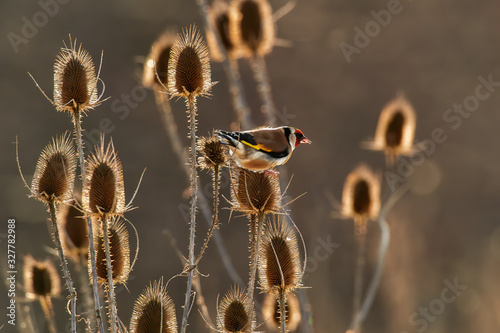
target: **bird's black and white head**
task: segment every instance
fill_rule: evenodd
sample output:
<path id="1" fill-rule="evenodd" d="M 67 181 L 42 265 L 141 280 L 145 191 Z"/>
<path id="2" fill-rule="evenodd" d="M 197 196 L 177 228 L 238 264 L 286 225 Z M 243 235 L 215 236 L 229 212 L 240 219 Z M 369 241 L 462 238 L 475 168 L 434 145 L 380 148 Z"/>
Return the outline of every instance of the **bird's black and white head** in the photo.
<path id="1" fill-rule="evenodd" d="M 287 137 L 290 144 L 290 146 L 292 150 L 302 143 L 303 143 L 311 144 L 311 142 L 304 134 L 301 130 L 293 127 L 284 127 L 285 134 Z"/>

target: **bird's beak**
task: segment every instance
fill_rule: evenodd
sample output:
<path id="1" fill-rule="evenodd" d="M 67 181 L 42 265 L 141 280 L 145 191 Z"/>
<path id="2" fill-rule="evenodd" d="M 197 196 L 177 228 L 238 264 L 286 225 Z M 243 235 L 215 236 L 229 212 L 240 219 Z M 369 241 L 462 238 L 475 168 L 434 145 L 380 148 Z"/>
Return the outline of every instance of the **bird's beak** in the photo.
<path id="1" fill-rule="evenodd" d="M 309 138 L 303 137 L 300 141 L 300 143 L 305 143 L 310 144 L 312 143 L 311 140 L 307 139 Z"/>

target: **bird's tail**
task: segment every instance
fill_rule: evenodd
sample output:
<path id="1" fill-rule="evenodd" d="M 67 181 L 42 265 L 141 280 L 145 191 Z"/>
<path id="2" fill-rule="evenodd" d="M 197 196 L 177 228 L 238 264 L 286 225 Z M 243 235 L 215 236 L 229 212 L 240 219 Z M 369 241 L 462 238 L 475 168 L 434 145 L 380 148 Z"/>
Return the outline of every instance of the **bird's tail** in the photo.
<path id="1" fill-rule="evenodd" d="M 238 135 L 232 132 L 228 132 L 221 130 L 216 130 L 215 133 L 218 136 L 222 139 L 222 143 L 225 144 L 232 145 L 230 146 L 236 147 L 238 143 L 239 139 Z"/>

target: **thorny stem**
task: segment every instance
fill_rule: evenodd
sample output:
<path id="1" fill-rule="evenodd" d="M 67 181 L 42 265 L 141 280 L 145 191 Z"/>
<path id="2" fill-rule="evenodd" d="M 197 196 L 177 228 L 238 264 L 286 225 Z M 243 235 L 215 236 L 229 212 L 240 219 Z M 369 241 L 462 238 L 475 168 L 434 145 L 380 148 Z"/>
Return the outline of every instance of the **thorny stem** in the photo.
<path id="1" fill-rule="evenodd" d="M 162 120 L 164 121 L 164 125 L 171 142 L 174 153 L 177 155 L 181 167 L 189 178 L 190 177 L 191 171 L 188 162 L 188 158 L 185 150 L 182 145 L 173 113 L 171 111 L 168 98 L 163 98 L 159 92 L 154 95 L 158 98 L 156 100 L 158 109 L 162 111 Z M 244 283 L 232 264 L 231 259 L 226 249 L 222 238 L 219 233 L 214 232 L 213 236 L 220 256 L 225 268 L 233 281 L 239 284 Z M 200 189 L 198 192 L 199 207 L 207 223 L 211 226 L 212 217 L 209 208 L 209 204 L 207 199 Z"/>
<path id="2" fill-rule="evenodd" d="M 255 56 L 251 61 L 251 66 L 257 86 L 257 90 L 259 94 L 263 104 L 262 108 L 262 112 L 265 114 L 269 124 L 268 125 L 272 127 L 277 127 L 277 122 L 274 103 L 272 97 L 271 91 L 271 87 L 269 83 L 269 78 L 267 72 L 265 60 L 262 56 Z"/>
<path id="3" fill-rule="evenodd" d="M 188 264 L 188 276 L 187 283 L 181 328 L 180 332 L 185 333 L 187 328 L 187 321 L 191 305 L 191 299 L 192 283 L 195 265 L 195 256 L 194 249 L 195 245 L 196 213 L 197 198 L 198 188 L 196 163 L 197 165 L 196 156 L 196 115 L 197 111 L 196 102 L 196 98 L 190 95 L 187 100 L 189 115 L 190 134 L 189 135 L 191 139 L 190 164 L 191 168 L 191 198 L 190 221 L 189 253 Z"/>
<path id="4" fill-rule="evenodd" d="M 363 293 L 363 277 L 365 268 L 366 260 L 366 230 L 359 230 L 364 228 L 360 226 L 356 225 L 356 223 L 363 223 L 361 222 L 355 222 L 355 237 L 357 247 L 357 251 L 356 268 L 354 279 L 354 284 L 353 313 L 357 314 L 359 310 L 361 305 L 361 301 Z"/>
<path id="5" fill-rule="evenodd" d="M 220 169 L 219 165 L 215 165 L 213 171 L 213 188 L 214 194 L 212 222 L 206 238 L 204 242 L 203 246 L 196 260 L 195 265 L 196 266 L 202 258 L 210 240 L 213 234 L 214 229 L 218 227 L 219 223 L 218 216 L 219 196 L 220 176 Z"/>
<path id="6" fill-rule="evenodd" d="M 208 5 L 206 0 L 196 0 L 203 18 L 206 29 L 211 31 L 217 43 L 218 48 L 223 55 L 223 65 L 229 84 L 233 105 L 242 130 L 250 129 L 254 127 L 250 117 L 250 109 L 248 106 L 244 95 L 239 72 L 236 63 L 227 56 L 226 50 L 221 41 L 218 33 L 212 22 L 208 17 Z"/>
<path id="7" fill-rule="evenodd" d="M 377 262 L 374 275 L 371 281 L 361 308 L 359 312 L 354 315 L 354 319 L 351 325 L 351 330 L 355 331 L 359 330 L 369 311 L 373 302 L 381 280 L 383 266 L 385 261 L 385 257 L 390 241 L 390 230 L 386 218 L 387 214 L 395 203 L 399 200 L 408 189 L 407 185 L 403 185 L 391 196 L 380 212 L 377 222 L 380 229 L 381 235 Z"/>
<path id="8" fill-rule="evenodd" d="M 49 327 L 49 331 L 52 333 L 57 333 L 56 325 L 55 323 L 54 312 L 52 303 L 51 298 L 47 296 L 44 296 L 40 298 L 40 300 L 41 306 L 45 317 Z"/>
<path id="9" fill-rule="evenodd" d="M 61 243 L 59 231 L 57 221 L 56 210 L 54 200 L 50 200 L 49 205 L 50 217 L 52 225 L 53 236 L 59 258 L 61 262 L 61 266 L 65 283 L 70 295 L 69 294 L 71 317 L 71 332 L 76 333 L 76 306 L 77 294 L 72 281 L 68 267 L 66 259 L 65 259 Z"/>
<path id="10" fill-rule="evenodd" d="M 91 217 L 87 215 L 87 224 L 89 243 L 90 258 L 92 275 L 92 284 L 96 322 L 98 328 L 101 333 L 104 333 L 104 327 L 102 319 L 99 294 L 99 290 L 97 282 L 96 259 L 93 232 L 93 227 Z M 74 111 L 74 120 L 73 118 L 76 134 L 76 140 L 78 152 L 82 183 L 84 189 L 86 184 L 85 169 L 85 160 L 83 151 L 82 134 L 80 112 L 78 109 Z"/>
<path id="11" fill-rule="evenodd" d="M 283 289 L 284 288 L 280 288 L 279 293 L 279 297 L 280 317 L 280 321 L 281 333 L 285 333 L 287 332 L 286 319 L 286 294 Z"/>
<path id="12" fill-rule="evenodd" d="M 262 211 L 257 214 L 256 225 L 255 229 L 257 234 L 252 233 L 250 241 L 252 245 L 252 238 L 254 238 L 254 245 L 251 250 L 250 273 L 249 286 L 248 284 L 249 305 L 253 308 L 255 283 L 258 264 L 258 257 L 261 237 L 264 223 L 265 215 Z M 253 312 L 251 317 L 253 319 Z"/>
<path id="13" fill-rule="evenodd" d="M 108 227 L 108 219 L 106 214 L 103 214 L 101 222 L 103 230 L 103 235 L 105 250 L 106 261 L 108 284 L 108 300 L 110 308 L 110 314 L 111 332 L 116 333 L 117 331 L 117 313 L 116 302 L 115 298 L 113 277 L 112 266 L 112 260 L 110 254 L 109 234 Z"/>

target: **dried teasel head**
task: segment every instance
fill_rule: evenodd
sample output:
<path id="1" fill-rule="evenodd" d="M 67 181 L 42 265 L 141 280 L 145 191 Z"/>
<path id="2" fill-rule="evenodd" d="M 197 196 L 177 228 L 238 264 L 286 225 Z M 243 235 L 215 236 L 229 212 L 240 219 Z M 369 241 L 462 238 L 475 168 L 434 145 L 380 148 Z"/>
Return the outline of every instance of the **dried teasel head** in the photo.
<path id="1" fill-rule="evenodd" d="M 272 331 L 280 332 L 280 312 L 279 303 L 276 295 L 272 294 L 266 294 L 264 302 L 262 309 L 262 317 L 265 322 L 267 327 Z M 298 327 L 300 323 L 301 319 L 301 314 L 299 301 L 297 297 L 292 293 L 286 295 L 286 315 L 287 313 L 286 322 L 287 330 L 290 332 L 294 332 Z"/>
<path id="2" fill-rule="evenodd" d="M 52 262 L 48 260 L 40 261 L 35 260 L 32 256 L 28 255 L 24 260 L 23 275 L 24 285 L 26 292 L 26 296 L 28 299 L 32 299 L 48 297 L 55 297 L 59 296 L 61 288 L 60 283 L 60 279 L 55 267 Z"/>
<path id="3" fill-rule="evenodd" d="M 289 293 L 301 286 L 302 274 L 302 269 L 300 263 L 299 252 L 296 237 L 291 229 L 284 220 L 277 218 L 274 222 L 267 225 L 263 235 L 263 240 L 260 246 L 259 253 L 259 277 L 261 288 L 264 292 L 272 293 L 274 294 L 280 292 Z"/>
<path id="4" fill-rule="evenodd" d="M 109 216 L 123 214 L 126 209 L 122 165 L 115 151 L 112 141 L 110 141 L 106 149 L 104 143 L 104 137 L 101 137 L 101 145 L 95 147 L 95 152 L 87 157 L 86 172 L 86 181 L 83 191 L 82 202 L 85 213 L 95 216 L 101 216 L 105 214 Z"/>
<path id="5" fill-rule="evenodd" d="M 160 333 L 172 333 L 177 332 L 177 322 L 174 303 L 168 294 L 167 295 L 166 287 L 162 287 L 159 281 L 155 281 L 154 283 L 148 286 L 135 302 L 130 327 L 130 333 L 147 333 L 151 332 Z"/>
<path id="6" fill-rule="evenodd" d="M 202 37 L 195 26 L 192 26 L 178 35 L 171 50 L 171 53 L 168 65 L 168 88 L 169 92 L 172 96 L 188 98 L 193 98 L 200 96 L 208 95 L 212 86 L 209 54 Z"/>
<path id="7" fill-rule="evenodd" d="M 168 30 L 159 36 L 159 37 L 153 44 L 150 52 L 144 64 L 143 75 L 142 81 L 144 86 L 150 88 L 154 87 L 161 90 L 165 90 L 168 86 L 168 64 L 172 47 L 174 43 L 176 35 L 172 31 Z"/>
<path id="8" fill-rule="evenodd" d="M 278 175 L 263 171 L 254 171 L 234 166 L 231 168 L 232 184 L 232 205 L 234 210 L 242 212 L 246 214 L 269 213 L 275 213 L 281 208 L 281 198 L 279 180 Z"/>
<path id="9" fill-rule="evenodd" d="M 387 163 L 392 166 L 399 155 L 410 155 L 416 151 L 413 145 L 416 125 L 416 118 L 414 109 L 408 100 L 400 93 L 397 97 L 389 102 L 382 110 L 379 118 L 374 140 L 373 142 L 368 144 L 368 148 L 375 150 L 380 150 L 385 151 Z"/>
<path id="10" fill-rule="evenodd" d="M 272 10 L 267 0 L 232 0 L 230 6 L 229 11 L 230 31 L 231 41 L 233 42 L 235 51 L 239 56 L 244 57 L 251 58 L 257 55 L 263 56 L 271 52 L 275 41 L 275 32 L 274 23 L 272 15 Z"/>
<path id="11" fill-rule="evenodd" d="M 234 46 L 231 40 L 229 30 L 229 6 L 225 0 L 215 0 L 209 7 L 207 15 L 216 31 L 207 30 L 206 34 L 207 44 L 210 52 L 210 56 L 213 61 L 220 62 L 224 60 L 224 53 L 219 49 L 219 45 L 217 41 L 216 33 L 229 58 L 234 58 Z"/>
<path id="12" fill-rule="evenodd" d="M 217 312 L 217 327 L 220 332 L 228 333 L 239 332 L 252 332 L 255 324 L 253 316 L 253 309 L 249 307 L 248 302 L 249 303 L 248 297 L 244 291 L 238 287 L 234 286 L 228 291 L 219 304 Z"/>
<path id="13" fill-rule="evenodd" d="M 123 222 L 117 217 L 113 217 L 108 223 L 108 231 L 110 251 L 110 255 L 112 263 L 112 275 L 114 284 L 125 284 L 128 278 L 131 269 L 129 243 L 129 235 Z M 96 266 L 98 282 L 99 283 L 107 287 L 108 281 L 106 258 L 105 251 L 104 236 L 102 228 L 95 223 L 94 226 L 94 239 L 96 255 Z M 92 276 L 91 265 L 89 261 L 89 276 L 92 281 Z"/>
<path id="14" fill-rule="evenodd" d="M 226 164 L 228 160 L 228 158 L 225 146 L 222 144 L 218 138 L 214 136 L 204 137 L 199 138 L 197 144 L 197 148 L 201 155 L 198 160 L 199 166 L 203 169 L 211 169 L 222 166 Z"/>
<path id="15" fill-rule="evenodd" d="M 44 148 L 39 158 L 34 175 L 31 188 L 32 196 L 41 201 L 48 203 L 52 201 L 59 202 L 67 201 L 71 199 L 76 171 L 77 159 L 75 149 L 72 141 L 70 135 L 66 134 L 51 140 L 53 141 Z"/>
<path id="16" fill-rule="evenodd" d="M 366 229 L 366 222 L 370 219 L 376 219 L 379 213 L 380 207 L 380 177 L 376 174 L 366 165 L 360 165 L 348 175 L 344 184 L 342 199 L 342 215 L 346 217 L 355 219 L 356 233 L 365 233 Z"/>
<path id="17" fill-rule="evenodd" d="M 91 56 L 86 50 L 82 49 L 81 44 L 77 48 L 76 41 L 73 43 L 70 38 L 70 43 L 69 47 L 65 46 L 58 55 L 54 67 L 54 103 L 57 110 L 62 112 L 67 111 L 71 113 L 85 112 L 94 108 L 100 103 L 97 93 L 97 79 L 93 62 Z"/>
<path id="18" fill-rule="evenodd" d="M 58 207 L 57 216 L 57 222 L 61 237 L 61 243 L 65 256 L 78 264 L 82 258 L 86 261 L 89 249 L 88 232 L 87 222 L 82 213 L 77 207 L 79 203 L 75 202 L 75 203 L 60 204 Z"/>

